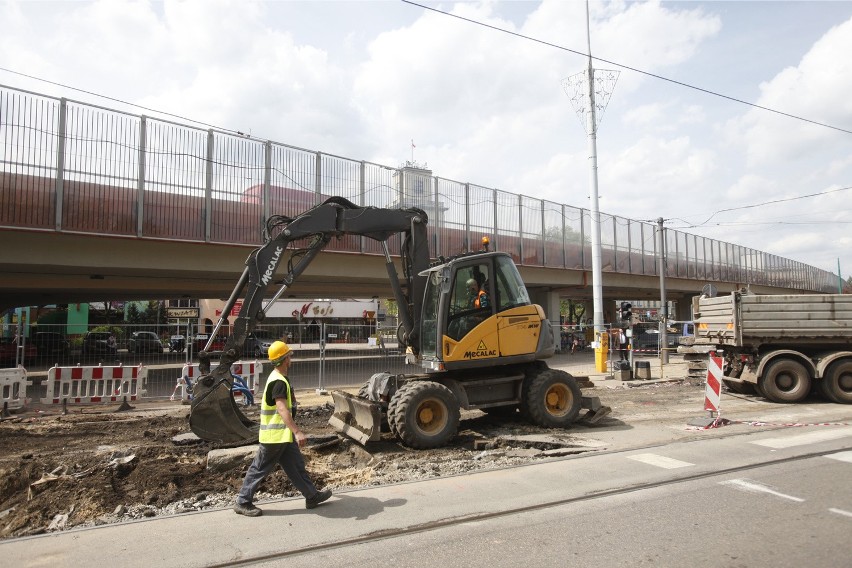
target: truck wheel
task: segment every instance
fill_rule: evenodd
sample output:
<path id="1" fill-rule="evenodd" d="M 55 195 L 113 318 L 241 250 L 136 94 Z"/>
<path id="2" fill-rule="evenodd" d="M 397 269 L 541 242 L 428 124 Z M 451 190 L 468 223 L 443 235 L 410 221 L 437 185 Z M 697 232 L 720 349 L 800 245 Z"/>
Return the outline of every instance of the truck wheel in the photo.
<path id="1" fill-rule="evenodd" d="M 845 404 L 852 404 L 852 360 L 847 359 L 832 363 L 826 373 L 822 380 L 826 394 L 835 402 Z"/>
<path id="2" fill-rule="evenodd" d="M 524 380 L 522 410 L 525 417 L 535 424 L 544 427 L 554 427 L 563 428 L 568 426 L 576 420 L 581 409 L 581 392 L 573 376 L 562 370 L 546 369 L 537 369 Z"/>
<path id="3" fill-rule="evenodd" d="M 388 411 L 388 417 L 392 430 L 407 446 L 417 449 L 426 449 L 444 446 L 457 432 L 460 416 L 459 403 L 450 389 L 438 383 L 427 381 L 412 381 L 402 386 L 392 397 Z"/>
<path id="4" fill-rule="evenodd" d="M 743 383 L 731 382 L 723 379 L 724 385 L 730 390 L 735 393 L 745 395 L 752 395 L 756 394 L 755 387 L 754 383 L 741 382 Z"/>
<path id="5" fill-rule="evenodd" d="M 791 359 L 780 359 L 770 364 L 765 371 L 760 379 L 760 387 L 766 398 L 773 402 L 780 403 L 789 403 L 801 401 L 809 395 L 811 387 L 811 378 L 804 365 Z"/>

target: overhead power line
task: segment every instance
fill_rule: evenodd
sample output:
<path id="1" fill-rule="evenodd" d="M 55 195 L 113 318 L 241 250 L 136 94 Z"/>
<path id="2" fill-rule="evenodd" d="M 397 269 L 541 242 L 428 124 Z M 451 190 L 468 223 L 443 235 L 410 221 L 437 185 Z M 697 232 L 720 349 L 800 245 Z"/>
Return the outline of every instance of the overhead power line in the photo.
<path id="1" fill-rule="evenodd" d="M 727 208 L 718 210 L 711 214 L 704 222 L 686 227 L 681 228 L 694 228 L 704 226 L 715 216 L 720 213 L 746 209 L 760 207 L 773 204 L 798 200 L 807 198 L 814 197 L 847 190 L 852 189 L 852 185 L 846 187 L 838 188 L 810 194 L 786 198 L 771 200 L 755 204 L 746 205 L 738 207 Z"/>
<path id="2" fill-rule="evenodd" d="M 644 75 L 721 98 L 804 122 L 846 133 L 852 134 L 852 130 L 846 129 L 763 106 L 707 89 L 679 81 L 623 64 L 598 57 L 553 43 L 502 28 L 476 20 L 417 3 L 410 0 L 400 0 L 404 3 L 483 27 L 530 41 L 582 56 L 587 59 L 590 57 L 594 60 L 623 68 Z"/>

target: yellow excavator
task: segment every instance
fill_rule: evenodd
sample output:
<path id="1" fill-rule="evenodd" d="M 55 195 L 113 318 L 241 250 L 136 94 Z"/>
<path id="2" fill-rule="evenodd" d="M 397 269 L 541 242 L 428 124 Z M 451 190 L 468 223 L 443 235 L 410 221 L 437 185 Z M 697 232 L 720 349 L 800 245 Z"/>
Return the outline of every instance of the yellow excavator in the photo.
<path id="1" fill-rule="evenodd" d="M 265 305 L 271 306 L 333 239 L 356 234 L 382 243 L 390 283 L 399 309 L 400 324 L 397 333 L 400 345 L 406 349 L 406 361 L 420 368 L 419 372 L 395 375 L 375 374 L 365 383 L 357 397 L 343 391 L 332 391 L 335 409 L 329 423 L 341 433 L 363 444 L 380 439 L 383 424 L 407 446 L 420 449 L 444 446 L 457 432 L 461 409 L 478 409 L 495 415 L 520 415 L 534 424 L 546 427 L 567 427 L 578 420 L 582 408 L 588 409 L 582 421 L 595 422 L 611 411 L 596 397 L 583 397 L 576 380 L 567 372 L 549 368 L 544 360 L 554 355 L 555 343 L 551 328 L 541 307 L 532 303 L 514 261 L 506 253 L 489 251 L 487 239 L 483 239 L 484 250 L 432 261 L 429 253 L 426 212 L 415 208 L 399 209 L 358 206 L 341 197 L 333 197 L 295 217 L 272 216 L 266 223 L 265 243 L 250 254 L 244 270 L 222 313 L 229 314 L 240 297 L 243 301 L 217 366 L 211 372 L 209 349 L 224 320 L 220 319 L 199 358 L 202 375 L 195 385 L 190 417 L 190 427 L 199 438 L 224 445 L 243 445 L 257 442 L 257 426 L 242 413 L 233 398 L 230 365 L 239 359 L 247 335 L 264 317 L 264 296 L 279 266 L 286 260 L 287 271 L 280 289 Z M 402 281 L 398 275 L 387 245 L 389 238 L 401 236 Z"/>

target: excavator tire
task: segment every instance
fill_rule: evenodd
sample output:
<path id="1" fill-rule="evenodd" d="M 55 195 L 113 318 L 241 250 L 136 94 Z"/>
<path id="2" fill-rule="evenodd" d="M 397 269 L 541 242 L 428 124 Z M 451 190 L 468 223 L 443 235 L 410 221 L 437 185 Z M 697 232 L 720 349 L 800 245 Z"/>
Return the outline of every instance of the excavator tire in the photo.
<path id="1" fill-rule="evenodd" d="M 574 377 L 564 371 L 546 368 L 531 369 L 524 381 L 523 392 L 522 412 L 526 419 L 535 424 L 544 427 L 564 428 L 569 426 L 576 421 L 581 410 L 582 404 L 582 397 L 580 389 Z"/>
<path id="2" fill-rule="evenodd" d="M 191 405 L 190 428 L 200 439 L 232 447 L 257 443 L 259 426 L 244 415 L 234 400 L 231 388 L 233 384 L 226 378 L 217 379 L 209 374 L 199 378 L 193 388 L 194 394 Z"/>
<path id="3" fill-rule="evenodd" d="M 392 398 L 388 410 L 388 417 L 392 430 L 405 445 L 415 449 L 428 449 L 444 446 L 454 437 L 457 431 L 460 418 L 459 402 L 448 387 L 435 382 L 427 381 L 411 381 L 399 388 Z"/>

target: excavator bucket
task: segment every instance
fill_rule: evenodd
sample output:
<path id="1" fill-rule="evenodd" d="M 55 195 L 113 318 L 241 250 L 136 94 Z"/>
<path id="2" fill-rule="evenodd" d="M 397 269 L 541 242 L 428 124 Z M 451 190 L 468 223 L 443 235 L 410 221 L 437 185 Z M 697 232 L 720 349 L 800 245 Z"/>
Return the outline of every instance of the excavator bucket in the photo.
<path id="1" fill-rule="evenodd" d="M 366 399 L 355 396 L 343 391 L 332 391 L 331 393 L 334 403 L 334 412 L 328 423 L 337 431 L 355 440 L 363 445 L 370 441 L 378 441 L 381 436 L 381 409 L 379 404 Z"/>
<path id="2" fill-rule="evenodd" d="M 201 439 L 230 446 L 239 446 L 257 443 L 259 426 L 244 415 L 234 400 L 232 392 L 232 383 L 226 378 L 217 379 L 211 375 L 205 375 L 199 378 L 193 389 L 193 399 L 191 404 L 190 429 Z"/>

